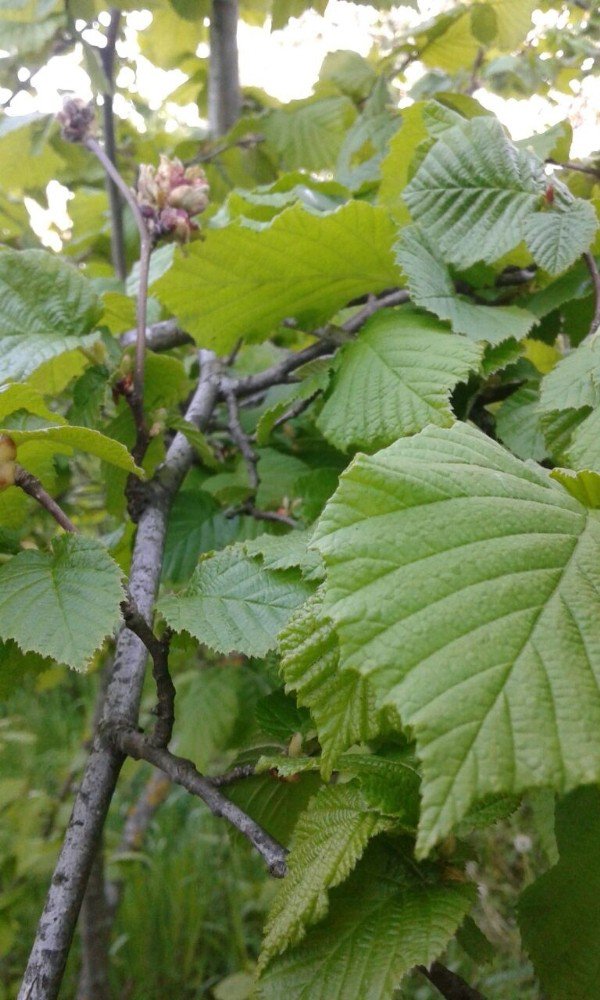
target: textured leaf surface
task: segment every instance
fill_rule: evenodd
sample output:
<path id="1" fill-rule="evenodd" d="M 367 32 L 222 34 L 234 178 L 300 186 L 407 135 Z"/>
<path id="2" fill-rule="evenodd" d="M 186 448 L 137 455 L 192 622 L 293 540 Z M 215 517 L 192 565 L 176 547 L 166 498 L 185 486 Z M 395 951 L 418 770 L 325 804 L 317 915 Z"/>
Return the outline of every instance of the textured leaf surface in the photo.
<path id="1" fill-rule="evenodd" d="M 539 410 L 539 389 L 532 385 L 525 385 L 503 402 L 496 414 L 496 432 L 498 437 L 514 454 L 523 459 L 531 459 L 540 463 L 547 456 L 547 448 Z"/>
<path id="2" fill-rule="evenodd" d="M 516 306 L 502 306 L 494 307 L 477 304 L 456 293 L 448 266 L 435 253 L 426 237 L 415 227 L 409 227 L 403 230 L 396 257 L 406 275 L 413 303 L 432 312 L 441 319 L 450 322 L 454 332 L 465 335 L 473 340 L 484 340 L 495 345 L 511 337 L 519 340 L 525 337 L 536 321 L 536 316 Z"/>
<path id="3" fill-rule="evenodd" d="M 356 864 L 371 837 L 390 825 L 362 802 L 357 786 L 342 785 L 321 789 L 300 818 L 295 829 L 288 861 L 288 873 L 279 890 L 267 919 L 259 967 L 264 968 L 273 956 L 302 939 L 307 926 L 321 919 L 328 910 L 327 891 L 344 880 Z"/>
<path id="4" fill-rule="evenodd" d="M 465 815 L 473 803 L 493 793 L 517 793 L 525 788 L 548 785 L 561 791 L 600 777 L 600 513 L 588 509 L 541 471 L 520 462 L 477 430 L 461 423 L 448 430 L 429 428 L 417 437 L 400 441 L 373 457 L 359 456 L 343 476 L 338 491 L 328 505 L 314 536 L 327 565 L 326 609 L 333 619 L 340 639 L 342 664 L 364 672 L 376 684 L 382 701 L 393 706 L 415 734 L 424 772 L 423 803 L 418 847 L 422 856 Z"/>
<path id="5" fill-rule="evenodd" d="M 586 406 L 594 406 L 600 402 L 600 338 L 595 336 L 562 359 L 543 380 L 540 399 L 540 409 L 544 411 L 575 409 Z"/>
<path id="6" fill-rule="evenodd" d="M 565 270 L 573 264 L 581 254 L 588 250 L 598 227 L 598 221 L 592 204 L 578 199 L 562 209 L 536 213 L 526 221 L 524 233 L 527 244 L 536 262 L 551 274 L 557 274 Z"/>
<path id="7" fill-rule="evenodd" d="M 249 558 L 241 545 L 236 545 L 201 560 L 187 588 L 182 594 L 164 596 L 157 606 L 170 626 L 177 631 L 186 631 L 201 642 L 221 653 L 239 652 L 252 656 L 262 656 L 275 645 L 277 635 L 287 622 L 292 611 L 310 596 L 311 590 L 295 571 L 275 572 L 267 570 L 256 560 Z"/>
<path id="8" fill-rule="evenodd" d="M 321 597 L 317 594 L 294 614 L 278 639 L 281 656 L 281 669 L 288 690 L 295 691 L 298 703 L 309 708 L 316 725 L 322 750 L 322 772 L 325 779 L 329 778 L 340 754 L 354 744 L 366 741 L 378 734 L 378 725 L 374 694 L 367 679 L 358 672 L 340 670 L 338 641 L 331 622 L 323 614 Z"/>
<path id="9" fill-rule="evenodd" d="M 79 346 L 82 337 L 89 332 L 101 312 L 98 299 L 90 283 L 72 266 L 63 262 L 53 254 L 38 250 L 16 251 L 4 249 L 0 254 L 0 381 L 23 379 L 43 362 L 63 352 Z"/>
<path id="10" fill-rule="evenodd" d="M 232 347 L 240 336 L 265 337 L 286 317 L 293 317 L 310 328 L 365 291 L 376 293 L 398 284 L 398 271 L 394 263 L 391 248 L 394 238 L 394 227 L 386 212 L 363 202 L 351 202 L 330 214 L 317 216 L 296 205 L 282 212 L 269 227 L 258 231 L 237 225 L 206 232 L 206 238 L 178 254 L 173 267 L 154 285 L 154 292 L 163 303 L 177 315 L 182 324 L 200 344 L 224 352 Z"/>
<path id="11" fill-rule="evenodd" d="M 446 130 L 425 157 L 418 170 L 404 192 L 404 198 L 415 221 L 419 223 L 447 261 L 461 267 L 468 267 L 478 261 L 494 262 L 522 242 L 524 222 L 539 206 L 544 184 L 542 166 L 512 145 L 499 122 L 495 118 L 481 117 Z"/>
<path id="12" fill-rule="evenodd" d="M 416 964 L 428 965 L 439 956 L 471 907 L 475 895 L 474 886 L 445 882 L 440 868 L 416 866 L 408 848 L 403 852 L 378 841 L 370 847 L 348 880 L 331 893 L 329 914 L 324 921 L 309 931 L 307 937 L 296 947 L 273 961 L 259 985 L 259 996 L 264 1000 L 279 1000 L 283 997 L 292 997 L 296 1000 L 389 1000 L 404 975 Z"/>
<path id="13" fill-rule="evenodd" d="M 333 96 L 321 100 L 292 102 L 283 108 L 272 111 L 260 125 L 269 142 L 280 155 L 282 168 L 286 170 L 302 169 L 316 171 L 333 168 L 346 132 L 356 116 L 354 105 L 347 96 Z"/>
<path id="14" fill-rule="evenodd" d="M 549 1000 L 589 1000 L 596 995 L 598 987 L 598 968 L 600 964 L 600 910 L 598 903 L 600 892 L 600 792 L 597 787 L 579 788 L 561 802 L 557 808 L 556 831 L 560 857 L 556 865 L 525 890 L 519 902 L 519 921 L 524 943 L 533 961 L 536 973 Z"/>
<path id="15" fill-rule="evenodd" d="M 25 652 L 32 651 L 82 670 L 106 637 L 113 631 L 120 621 L 120 603 L 124 596 L 119 568 L 98 543 L 83 537 L 68 535 L 56 540 L 51 553 L 30 550 L 22 552 L 0 567 L 0 636 L 3 640 L 14 639 Z"/>
<path id="16" fill-rule="evenodd" d="M 312 578 L 314 574 L 318 572 L 322 564 L 319 554 L 313 549 L 307 548 L 312 537 L 312 528 L 304 530 L 295 530 L 284 535 L 275 535 L 263 534 L 246 544 L 246 550 L 250 555 L 261 556 L 264 567 L 271 570 L 281 570 L 296 567 L 300 568 L 304 574 Z"/>
<path id="17" fill-rule="evenodd" d="M 407 307 L 394 311 L 383 311 L 369 321 L 355 340 L 342 349 L 331 392 L 317 420 L 317 425 L 328 440 L 341 449 L 357 446 L 371 450 L 389 443 L 401 435 L 413 434 L 428 424 L 449 425 L 453 419 L 449 398 L 451 389 L 480 363 L 482 349 L 466 340 L 450 334 L 443 325 L 431 317 L 422 315 Z"/>

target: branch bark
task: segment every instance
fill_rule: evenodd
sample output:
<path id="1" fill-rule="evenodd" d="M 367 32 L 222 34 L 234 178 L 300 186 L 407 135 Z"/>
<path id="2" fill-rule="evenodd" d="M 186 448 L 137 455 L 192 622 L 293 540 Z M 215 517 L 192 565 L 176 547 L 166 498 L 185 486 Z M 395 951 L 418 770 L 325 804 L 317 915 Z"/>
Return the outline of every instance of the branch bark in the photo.
<path id="1" fill-rule="evenodd" d="M 583 255 L 591 277 L 594 290 L 595 300 L 595 309 L 588 335 L 593 335 L 600 327 L 600 274 L 594 257 L 590 251 Z"/>
<path id="2" fill-rule="evenodd" d="M 143 759 L 159 768 L 175 783 L 180 785 L 203 801 L 215 816 L 224 818 L 244 835 L 265 861 L 270 874 L 281 879 L 286 873 L 286 862 L 287 850 L 275 840 L 249 816 L 220 792 L 212 781 L 199 773 L 192 761 L 172 754 L 167 750 L 159 747 L 153 746 L 143 734 L 133 729 L 117 728 L 112 731 L 114 741 L 122 752 L 136 759 Z"/>
<path id="3" fill-rule="evenodd" d="M 40 481 L 36 477 L 21 466 L 16 465 L 14 479 L 14 485 L 20 488 L 39 503 L 43 508 L 47 510 L 62 528 L 68 532 L 77 533 L 77 528 L 60 507 L 47 492 Z"/>
<path id="4" fill-rule="evenodd" d="M 90 753 L 37 930 L 18 1000 L 56 1000 L 87 881 L 123 760 L 123 754 L 107 740 L 101 725 L 94 737 Z M 171 445 L 165 460 L 149 486 L 149 501 L 139 520 L 132 561 L 129 589 L 138 609 L 149 623 L 160 576 L 168 512 L 183 479 L 194 460 L 194 452 L 184 435 L 178 432 Z M 117 640 L 114 662 L 105 697 L 103 721 L 131 726 L 137 724 L 147 651 L 141 640 L 128 629 L 123 627 Z M 205 427 L 217 400 L 217 361 L 210 352 L 202 351 L 200 381 L 185 418 L 201 428 Z"/>
<path id="5" fill-rule="evenodd" d="M 214 137 L 224 135 L 232 126 L 239 116 L 241 105 L 241 95 L 239 83 L 238 51 L 237 42 L 238 0 L 212 0 L 209 36 L 210 49 L 208 103 L 210 134 Z"/>

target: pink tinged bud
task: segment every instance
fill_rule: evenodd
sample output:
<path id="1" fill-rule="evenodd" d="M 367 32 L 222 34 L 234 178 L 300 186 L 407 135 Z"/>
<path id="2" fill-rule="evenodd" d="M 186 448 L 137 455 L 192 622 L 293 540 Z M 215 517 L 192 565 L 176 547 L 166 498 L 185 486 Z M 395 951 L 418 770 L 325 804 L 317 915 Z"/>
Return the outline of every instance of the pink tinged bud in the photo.
<path id="1" fill-rule="evenodd" d="M 68 142 L 83 142 L 95 133 L 95 113 L 93 104 L 88 104 L 80 98 L 69 98 L 64 101 L 62 110 L 56 116 L 61 126 L 62 137 Z"/>
<path id="2" fill-rule="evenodd" d="M 167 207 L 161 211 L 159 220 L 162 233 L 171 235 L 179 242 L 188 242 L 192 231 L 197 229 L 197 225 L 190 219 L 188 213 L 184 210 L 172 207 Z"/>

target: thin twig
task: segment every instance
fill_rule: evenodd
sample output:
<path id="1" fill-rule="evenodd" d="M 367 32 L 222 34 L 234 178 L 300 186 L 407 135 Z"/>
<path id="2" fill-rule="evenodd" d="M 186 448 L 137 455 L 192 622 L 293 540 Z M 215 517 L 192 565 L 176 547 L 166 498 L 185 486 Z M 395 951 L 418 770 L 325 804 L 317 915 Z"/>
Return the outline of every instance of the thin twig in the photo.
<path id="1" fill-rule="evenodd" d="M 103 124 L 105 152 L 117 169 L 116 144 L 113 108 L 114 64 L 116 43 L 120 25 L 121 10 L 114 6 L 110 11 L 110 19 L 106 34 L 106 46 L 98 50 L 107 84 L 103 97 Z M 111 223 L 111 247 L 113 263 L 118 278 L 123 282 L 127 278 L 124 238 L 122 202 L 117 185 L 111 177 L 107 175 L 107 190 L 109 198 Z"/>
<path id="2" fill-rule="evenodd" d="M 242 456 L 246 465 L 249 483 L 253 493 L 259 488 L 259 478 L 257 469 L 258 457 L 252 446 L 248 437 L 241 426 L 237 398 L 232 389 L 228 387 L 225 391 L 225 397 L 228 413 L 228 420 L 230 433 Z"/>
<path id="3" fill-rule="evenodd" d="M 486 1000 L 483 994 L 469 985 L 458 975 L 440 963 L 435 961 L 428 970 L 424 965 L 417 965 L 418 971 L 425 976 L 446 1000 Z"/>
<path id="4" fill-rule="evenodd" d="M 319 389 L 305 399 L 297 400 L 295 404 L 288 409 L 285 413 L 274 422 L 273 429 L 274 429 L 299 416 L 312 404 L 321 391 L 320 389 Z"/>
<path id="5" fill-rule="evenodd" d="M 146 339 L 146 323 L 149 268 L 152 245 L 152 238 L 133 191 L 127 185 L 105 151 L 93 136 L 87 136 L 84 141 L 85 146 L 97 157 L 107 174 L 114 182 L 132 211 L 140 237 L 140 249 L 138 287 L 136 310 L 136 344 L 133 391 L 128 400 L 132 410 L 136 427 L 136 441 L 131 453 L 137 464 L 141 463 L 149 442 L 149 436 L 145 421 L 143 404 Z"/>
<path id="6" fill-rule="evenodd" d="M 287 515 L 272 511 L 262 510 L 254 506 L 250 500 L 238 506 L 224 511 L 224 516 L 229 519 L 245 514 L 259 521 L 266 521 L 281 524 L 293 528 L 298 528 L 297 522 Z"/>
<path id="7" fill-rule="evenodd" d="M 281 879 L 286 873 L 286 849 L 273 838 L 257 823 L 217 789 L 212 781 L 199 773 L 192 761 L 177 756 L 164 749 L 152 746 L 144 736 L 136 730 L 125 728 L 113 730 L 113 740 L 120 751 L 135 759 L 143 759 L 162 770 L 173 782 L 185 788 L 192 794 L 201 798 L 215 816 L 224 818 L 243 834 L 263 858 L 271 875 Z"/>
<path id="8" fill-rule="evenodd" d="M 163 352 L 179 346 L 194 343 L 193 338 L 180 327 L 177 320 L 170 319 L 161 321 L 146 327 L 145 333 L 146 347 L 154 352 Z M 137 337 L 137 329 L 132 329 L 122 334 L 120 338 L 121 346 L 126 347 L 136 343 Z"/>
<path id="9" fill-rule="evenodd" d="M 168 663 L 170 643 L 172 634 L 168 629 L 162 639 L 157 638 L 149 624 L 130 599 L 120 604 L 126 626 L 139 637 L 150 654 L 153 664 L 153 674 L 157 695 L 157 702 L 154 712 L 157 718 L 152 732 L 147 738 L 152 745 L 161 748 L 167 747 L 171 739 L 175 718 L 174 706 L 176 690 L 171 677 Z"/>
<path id="10" fill-rule="evenodd" d="M 591 277 L 594 289 L 595 299 L 595 309 L 588 335 L 593 335 L 600 326 L 600 274 L 594 257 L 591 252 L 586 252 L 583 256 Z"/>
<path id="11" fill-rule="evenodd" d="M 379 310 L 408 302 L 410 297 L 406 289 L 399 289 L 371 300 L 339 327 L 325 326 L 312 334 L 320 338 L 306 348 L 290 355 L 271 367 L 255 375 L 246 376 L 239 379 L 221 379 L 221 395 L 224 399 L 228 391 L 233 391 L 238 398 L 246 398 L 265 391 L 274 385 L 288 382 L 296 369 L 317 358 L 333 353 L 338 344 L 328 337 L 328 332 L 333 335 L 341 330 L 349 336 L 357 333 L 367 320 Z"/>
<path id="12" fill-rule="evenodd" d="M 32 474 L 20 466 L 15 466 L 14 485 L 20 488 L 44 507 L 66 532 L 77 533 L 78 529 L 59 506 L 47 492 L 40 481 Z"/>
<path id="13" fill-rule="evenodd" d="M 211 776 L 209 780 L 216 787 L 220 788 L 234 783 L 238 781 L 255 775 L 256 769 L 254 764 L 236 765 L 228 771 L 216 776 Z"/>
<path id="14" fill-rule="evenodd" d="M 544 163 L 558 167 L 560 169 L 564 169 L 583 173 L 591 176 L 597 179 L 600 179 L 600 169 L 573 162 L 574 161 L 559 162 L 551 158 L 547 158 Z"/>

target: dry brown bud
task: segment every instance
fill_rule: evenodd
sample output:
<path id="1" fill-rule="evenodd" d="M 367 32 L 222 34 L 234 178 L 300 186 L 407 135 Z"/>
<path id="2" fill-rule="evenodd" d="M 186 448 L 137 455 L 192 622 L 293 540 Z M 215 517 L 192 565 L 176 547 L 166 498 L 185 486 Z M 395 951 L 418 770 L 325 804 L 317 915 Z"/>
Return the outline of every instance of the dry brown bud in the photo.
<path id="1" fill-rule="evenodd" d="M 61 135 L 67 142 L 83 142 L 87 137 L 95 134 L 95 113 L 93 104 L 88 104 L 79 98 L 69 98 L 64 101 L 62 110 L 56 116 L 58 121 L 61 125 Z"/>

